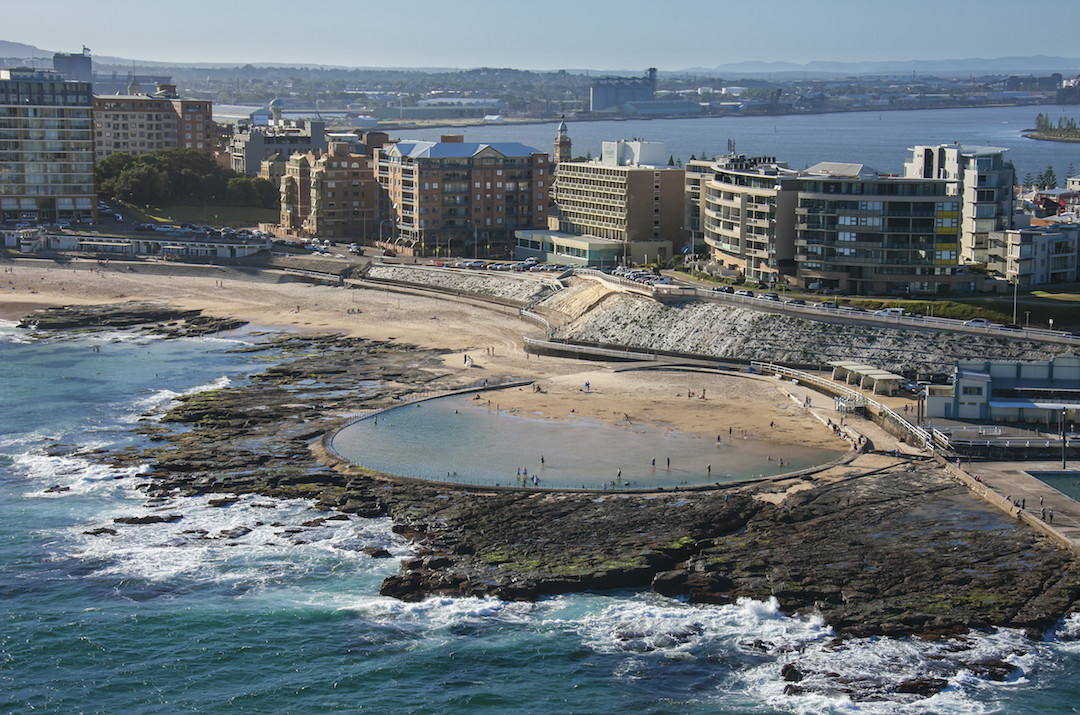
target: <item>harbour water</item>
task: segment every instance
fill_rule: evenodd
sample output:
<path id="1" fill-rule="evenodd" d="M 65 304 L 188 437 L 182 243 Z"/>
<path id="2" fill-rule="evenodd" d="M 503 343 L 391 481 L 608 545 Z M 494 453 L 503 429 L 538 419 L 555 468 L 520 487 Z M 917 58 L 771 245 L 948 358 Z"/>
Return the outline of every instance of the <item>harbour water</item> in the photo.
<path id="1" fill-rule="evenodd" d="M 33 339 L 6 322 L 0 330 L 0 712 L 357 712 L 433 713 L 580 712 L 677 713 L 903 712 L 1073 712 L 1080 701 L 1080 644 L 1065 637 L 1080 635 L 1080 619 L 1072 619 L 1037 643 L 1007 629 L 941 642 L 880 638 L 837 643 L 818 617 L 786 617 L 770 602 L 743 601 L 729 606 L 690 605 L 649 593 L 619 592 L 562 596 L 531 604 L 482 599 L 436 598 L 412 605 L 378 596 L 379 583 L 412 548 L 392 534 L 387 518 L 325 520 L 304 501 L 249 497 L 224 505 L 208 496 L 149 500 L 138 486 L 146 479 L 142 465 L 116 469 L 99 465 L 92 452 L 143 444 L 146 438 L 132 430 L 179 394 L 239 383 L 267 364 L 266 355 L 228 352 L 247 337 L 168 341 L 119 333 Z M 950 687 L 929 699 L 892 693 L 853 702 L 840 688 L 881 693 L 916 675 L 942 677 Z M 956 664 L 999 657 L 1020 667 L 1008 681 L 991 683 Z M 780 671 L 789 662 L 809 674 L 802 695 L 786 695 Z M 363 552 L 364 547 L 386 548 L 394 558 L 374 559 Z M 159 517 L 142 524 L 117 523 L 117 518 Z"/>
<path id="2" fill-rule="evenodd" d="M 1014 163 L 1019 182 L 1029 173 L 1034 177 L 1052 164 L 1063 188 L 1069 165 L 1080 173 L 1080 144 L 1039 141 L 1022 137 L 1023 131 L 1034 126 L 1037 113 L 1047 113 L 1055 124 L 1059 116 L 1080 118 L 1080 107 L 1035 106 L 872 112 L 858 112 L 806 115 L 727 117 L 581 122 L 568 121 L 568 133 L 573 143 L 573 156 L 600 156 L 602 142 L 633 138 L 664 143 L 666 152 L 679 161 L 725 154 L 728 140 L 734 140 L 737 152 L 751 156 L 769 155 L 798 170 L 823 161 L 862 163 L 883 173 L 900 173 L 913 145 L 957 142 L 967 145 L 997 146 L 1009 149 L 1005 156 Z M 436 140 L 444 134 L 463 134 L 466 141 L 516 141 L 550 153 L 556 134 L 557 122 L 531 125 L 491 125 L 461 129 L 395 130 L 394 137 Z"/>

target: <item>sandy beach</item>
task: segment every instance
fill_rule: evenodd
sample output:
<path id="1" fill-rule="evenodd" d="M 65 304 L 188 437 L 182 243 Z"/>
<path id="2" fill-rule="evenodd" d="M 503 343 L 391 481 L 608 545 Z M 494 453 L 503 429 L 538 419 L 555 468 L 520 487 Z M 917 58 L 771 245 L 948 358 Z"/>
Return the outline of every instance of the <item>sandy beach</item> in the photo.
<path id="1" fill-rule="evenodd" d="M 153 300 L 219 317 L 238 317 L 259 328 L 306 332 L 329 332 L 380 340 L 394 340 L 447 351 L 444 359 L 448 367 L 469 372 L 471 379 L 533 378 L 537 387 L 493 390 L 483 396 L 506 409 L 560 420 L 573 415 L 597 418 L 613 424 L 631 424 L 683 431 L 710 438 L 723 437 L 766 438 L 781 445 L 838 446 L 830 432 L 766 380 L 693 372 L 626 370 L 626 364 L 586 362 L 524 353 L 522 335 L 536 334 L 536 328 L 505 309 L 490 309 L 447 299 L 368 288 L 349 289 L 296 282 L 275 283 L 221 268 L 218 274 L 188 275 L 167 272 L 163 264 L 148 266 L 99 265 L 95 261 L 75 260 L 65 268 L 52 263 L 2 262 L 0 319 L 17 320 L 37 309 L 53 306 Z M 471 359 L 471 367 L 465 367 L 465 355 Z"/>

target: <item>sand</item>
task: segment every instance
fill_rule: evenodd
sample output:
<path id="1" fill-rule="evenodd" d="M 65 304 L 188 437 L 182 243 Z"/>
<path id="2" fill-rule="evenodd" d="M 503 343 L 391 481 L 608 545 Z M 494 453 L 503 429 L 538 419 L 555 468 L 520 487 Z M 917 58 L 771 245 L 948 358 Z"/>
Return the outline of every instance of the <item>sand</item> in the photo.
<path id="1" fill-rule="evenodd" d="M 245 278 L 225 269 L 217 277 L 150 273 L 151 267 L 98 266 L 95 261 L 75 260 L 67 267 L 28 261 L 2 262 L 0 319 L 16 320 L 39 308 L 61 305 L 114 303 L 132 300 L 153 300 L 222 317 L 237 317 L 266 328 L 305 332 L 329 332 L 380 340 L 394 340 L 447 351 L 446 366 L 470 372 L 472 379 L 535 378 L 537 387 L 491 390 L 482 397 L 507 409 L 560 420 L 574 415 L 592 417 L 608 422 L 663 427 L 715 439 L 739 438 L 766 439 L 780 444 L 842 447 L 833 434 L 765 378 L 695 372 L 627 370 L 625 364 L 589 362 L 525 354 L 522 335 L 537 335 L 537 328 L 504 308 L 492 309 L 441 298 L 369 288 L 349 289 L 300 283 L 275 283 Z M 464 367 L 465 355 L 472 357 L 472 368 Z M 167 270 L 159 263 L 153 270 Z"/>

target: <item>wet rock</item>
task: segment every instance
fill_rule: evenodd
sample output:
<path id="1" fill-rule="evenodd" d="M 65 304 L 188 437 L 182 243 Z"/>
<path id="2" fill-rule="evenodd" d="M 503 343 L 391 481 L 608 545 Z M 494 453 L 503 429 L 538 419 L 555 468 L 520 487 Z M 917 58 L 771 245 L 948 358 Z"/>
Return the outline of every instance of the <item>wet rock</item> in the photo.
<path id="1" fill-rule="evenodd" d="M 970 663 L 965 663 L 964 666 L 970 672 L 978 677 L 994 681 L 1004 681 L 1008 679 L 1018 670 L 1018 666 L 1009 663 L 998 659 L 988 659 Z"/>
<path id="2" fill-rule="evenodd" d="M 82 533 L 89 535 L 97 536 L 102 535 L 117 535 L 117 530 L 107 527 L 99 527 L 94 529 L 85 531 Z"/>
<path id="3" fill-rule="evenodd" d="M 219 538 L 234 539 L 239 538 L 251 532 L 251 528 L 243 526 L 238 526 L 233 528 L 222 530 L 219 534 Z"/>
<path id="4" fill-rule="evenodd" d="M 914 694 L 924 697 L 929 697 L 942 691 L 948 687 L 948 681 L 942 678 L 924 677 L 919 677 L 906 680 L 897 685 L 895 692 L 907 694 Z"/>
<path id="5" fill-rule="evenodd" d="M 150 515 L 135 517 L 117 517 L 113 519 L 113 523 L 129 525 L 141 525 L 161 523 L 172 523 L 178 521 L 183 518 L 181 514 L 171 514 L 169 515 Z"/>
<path id="6" fill-rule="evenodd" d="M 44 490 L 44 493 L 62 493 L 70 491 L 71 489 L 70 487 L 58 484 L 54 484 Z"/>
<path id="7" fill-rule="evenodd" d="M 786 663 L 781 670 L 781 676 L 783 680 L 790 682 L 800 682 L 804 677 L 803 672 L 793 663 Z"/>
<path id="8" fill-rule="evenodd" d="M 378 547 L 366 547 L 362 549 L 365 554 L 373 558 L 382 559 L 391 558 L 391 553 L 386 549 Z"/>

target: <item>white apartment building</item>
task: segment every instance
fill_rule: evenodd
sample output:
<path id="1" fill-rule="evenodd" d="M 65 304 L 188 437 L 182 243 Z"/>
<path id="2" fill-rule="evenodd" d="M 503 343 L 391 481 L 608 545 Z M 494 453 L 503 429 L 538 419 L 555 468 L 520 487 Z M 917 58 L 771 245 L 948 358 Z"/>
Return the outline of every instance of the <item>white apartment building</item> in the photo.
<path id="1" fill-rule="evenodd" d="M 912 160 L 905 163 L 905 178 L 943 179 L 953 182 L 950 192 L 960 198 L 962 222 L 960 228 L 959 256 L 961 263 L 987 263 L 989 259 L 988 237 L 991 232 L 1008 230 L 1013 227 L 1012 212 L 1015 171 L 1011 163 L 1004 159 L 1005 148 L 982 146 L 965 147 L 959 144 L 944 144 L 936 146 L 922 145 L 911 148 Z"/>

